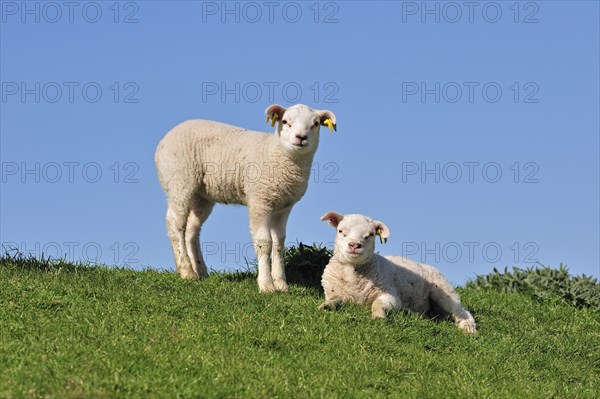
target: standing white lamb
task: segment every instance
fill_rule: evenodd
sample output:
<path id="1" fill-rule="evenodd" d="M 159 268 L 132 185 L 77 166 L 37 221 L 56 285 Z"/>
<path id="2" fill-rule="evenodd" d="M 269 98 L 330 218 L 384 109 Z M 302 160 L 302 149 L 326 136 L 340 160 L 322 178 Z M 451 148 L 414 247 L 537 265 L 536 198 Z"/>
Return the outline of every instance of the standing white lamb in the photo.
<path id="1" fill-rule="evenodd" d="M 258 284 L 260 292 L 287 291 L 283 260 L 283 253 L 287 220 L 293 205 L 303 196 L 307 188 L 313 157 L 318 146 L 320 126 L 327 125 L 329 129 L 336 128 L 336 118 L 332 111 L 324 110 L 314 110 L 305 105 L 299 104 L 288 108 L 278 105 L 272 105 L 266 109 L 267 121 L 272 120 L 271 127 L 276 125 L 275 134 L 251 131 L 242 128 L 208 120 L 190 120 L 182 123 L 169 131 L 158 145 L 155 156 L 155 162 L 160 183 L 168 197 L 168 208 L 166 218 L 167 228 L 174 254 L 178 275 L 183 278 L 194 279 L 206 277 L 208 273 L 199 245 L 199 236 L 201 227 L 208 217 L 215 203 L 246 205 L 249 210 L 250 228 L 258 262 Z M 272 256 L 272 270 L 268 267 Z"/>
<path id="2" fill-rule="evenodd" d="M 476 323 L 471 314 L 463 308 L 459 297 L 449 282 L 440 271 L 431 266 L 419 263 L 397 256 L 383 257 L 374 253 L 375 236 L 379 234 L 381 241 L 386 240 L 390 233 L 388 227 L 383 223 L 358 214 L 342 215 L 335 212 L 329 212 L 321 217 L 337 230 L 334 253 L 323 273 L 322 282 L 325 294 L 325 301 L 319 307 L 328 310 L 335 309 L 341 302 L 353 302 L 371 306 L 373 318 L 385 318 L 389 310 L 396 308 L 403 308 L 419 314 L 438 313 L 452 315 L 457 326 L 465 332 L 476 333 Z"/>

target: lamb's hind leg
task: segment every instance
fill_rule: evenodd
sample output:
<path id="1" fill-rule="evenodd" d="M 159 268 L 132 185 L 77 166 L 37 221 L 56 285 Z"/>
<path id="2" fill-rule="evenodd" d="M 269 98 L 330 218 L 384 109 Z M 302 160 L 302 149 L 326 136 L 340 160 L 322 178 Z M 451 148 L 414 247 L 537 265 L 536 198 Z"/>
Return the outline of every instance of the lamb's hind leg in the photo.
<path id="1" fill-rule="evenodd" d="M 208 277 L 208 272 L 206 264 L 202 256 L 199 239 L 201 227 L 208 217 L 213 209 L 214 204 L 215 203 L 200 199 L 195 202 L 190 211 L 187 222 L 185 236 L 187 251 L 192 267 L 200 279 L 202 278 Z"/>
<path id="2" fill-rule="evenodd" d="M 166 217 L 167 229 L 171 243 L 175 259 L 176 267 L 178 275 L 182 278 L 189 279 L 198 279 L 198 275 L 192 266 L 188 253 L 185 236 L 189 211 L 188 207 L 173 203 L 170 202 Z"/>
<path id="3" fill-rule="evenodd" d="M 476 323 L 473 317 L 463 306 L 457 293 L 448 281 L 440 273 L 439 276 L 440 279 L 433 284 L 430 294 L 430 298 L 434 301 L 439 308 L 445 312 L 453 316 L 456 325 L 462 330 L 467 333 L 473 333 L 477 332 Z"/>

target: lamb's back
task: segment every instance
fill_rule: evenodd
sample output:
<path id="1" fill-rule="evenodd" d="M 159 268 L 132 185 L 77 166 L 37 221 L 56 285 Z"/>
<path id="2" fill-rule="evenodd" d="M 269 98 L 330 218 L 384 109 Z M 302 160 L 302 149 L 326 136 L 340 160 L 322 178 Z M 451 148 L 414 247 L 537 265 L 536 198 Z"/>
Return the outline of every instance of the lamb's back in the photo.
<path id="1" fill-rule="evenodd" d="M 174 185 L 176 191 L 180 191 L 179 186 L 186 185 L 196 188 L 202 196 L 212 201 L 223 203 L 246 204 L 246 181 L 258 178 L 265 172 L 264 159 L 269 152 L 270 134 L 252 131 L 235 126 L 208 120 L 188 120 L 176 126 L 168 132 L 158 145 L 155 156 L 155 160 L 160 181 L 168 194 Z"/>
<path id="2" fill-rule="evenodd" d="M 270 136 L 268 133 L 253 131 L 224 123 L 207 120 L 189 120 L 179 124 L 166 134 L 160 144 L 168 147 L 182 155 L 191 155 L 195 158 L 199 158 L 204 162 L 220 162 L 230 154 L 234 154 L 243 161 L 245 157 L 253 155 L 254 149 L 264 144 Z"/>

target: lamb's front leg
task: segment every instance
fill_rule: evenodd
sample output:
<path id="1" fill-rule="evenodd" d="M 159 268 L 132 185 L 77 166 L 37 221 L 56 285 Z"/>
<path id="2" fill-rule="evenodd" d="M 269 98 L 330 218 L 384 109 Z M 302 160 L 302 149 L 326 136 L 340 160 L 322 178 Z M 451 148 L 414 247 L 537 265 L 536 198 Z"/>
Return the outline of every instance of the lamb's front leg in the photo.
<path id="1" fill-rule="evenodd" d="M 271 232 L 269 228 L 271 214 L 261 209 L 256 209 L 249 205 L 250 223 L 250 231 L 252 234 L 252 240 L 254 244 L 254 248 L 258 262 L 258 290 L 261 292 L 273 292 L 275 289 L 271 275 L 269 264 L 273 242 L 271 239 Z"/>
<path id="2" fill-rule="evenodd" d="M 250 206 L 249 208 L 250 226 L 253 242 L 258 263 L 258 276 L 257 280 L 260 292 L 271 292 L 275 291 L 269 265 L 272 246 L 272 242 L 270 230 L 270 214 L 260 209 L 255 209 Z"/>
<path id="3" fill-rule="evenodd" d="M 272 258 L 271 274 L 275 290 L 285 292 L 289 289 L 286 280 L 284 265 L 283 254 L 285 248 L 286 226 L 291 209 L 289 208 L 273 215 L 271 219 L 271 235 L 273 242 L 271 260 Z"/>
<path id="4" fill-rule="evenodd" d="M 372 317 L 376 319 L 385 319 L 387 316 L 387 314 L 390 310 L 401 307 L 400 299 L 395 296 L 390 294 L 385 293 L 378 296 L 373 303 L 371 308 L 372 310 Z"/>
<path id="5" fill-rule="evenodd" d="M 325 267 L 322 277 L 322 282 L 325 298 L 324 302 L 318 308 L 330 311 L 330 310 L 334 310 L 345 300 L 340 294 L 340 287 L 343 287 L 344 281 L 339 276 L 337 268 L 335 266 L 331 266 L 331 262 Z"/>

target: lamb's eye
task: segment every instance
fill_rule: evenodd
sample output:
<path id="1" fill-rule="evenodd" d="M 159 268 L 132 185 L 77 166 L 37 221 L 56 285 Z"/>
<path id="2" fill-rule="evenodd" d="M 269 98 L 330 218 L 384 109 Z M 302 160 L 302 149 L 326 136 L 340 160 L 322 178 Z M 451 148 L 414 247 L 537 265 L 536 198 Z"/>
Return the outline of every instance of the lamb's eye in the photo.
<path id="1" fill-rule="evenodd" d="M 287 126 L 288 122 L 287 120 L 283 120 L 282 122 L 285 126 L 286 124 Z"/>
<path id="2" fill-rule="evenodd" d="M 369 237 L 373 237 L 374 235 L 374 233 L 372 232 L 367 236 Z"/>
<path id="3" fill-rule="evenodd" d="M 315 127 L 319 126 L 319 122 L 317 120 L 314 124 Z"/>
<path id="4" fill-rule="evenodd" d="M 342 233 L 342 232 L 341 228 L 339 231 L 338 229 L 338 233 Z"/>

